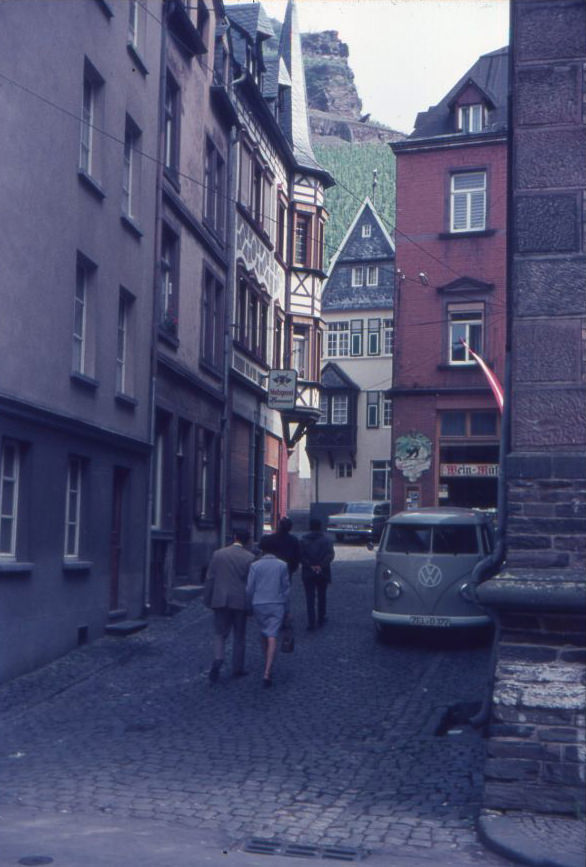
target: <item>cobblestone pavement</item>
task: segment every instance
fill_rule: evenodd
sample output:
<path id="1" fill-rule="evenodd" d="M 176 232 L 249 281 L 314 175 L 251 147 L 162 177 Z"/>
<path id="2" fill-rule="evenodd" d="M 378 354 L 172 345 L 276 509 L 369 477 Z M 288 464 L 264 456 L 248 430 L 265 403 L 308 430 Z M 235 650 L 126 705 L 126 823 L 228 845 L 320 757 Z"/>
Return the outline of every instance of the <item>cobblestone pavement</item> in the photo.
<path id="1" fill-rule="evenodd" d="M 476 731 L 440 736 L 435 733 L 447 705 L 481 700 L 487 684 L 488 648 L 432 648 L 414 645 L 385 646 L 375 643 L 370 615 L 373 554 L 358 546 L 337 546 L 334 581 L 329 593 L 329 621 L 322 630 L 306 633 L 300 577 L 294 577 L 293 610 L 298 633 L 295 653 L 279 657 L 272 690 L 262 690 L 260 649 L 255 623 L 249 623 L 246 678 L 231 679 L 229 662 L 216 686 L 207 682 L 211 641 L 211 616 L 198 599 L 173 619 L 153 619 L 146 631 L 125 639 L 107 637 L 33 673 L 0 687 L 0 804 L 67 813 L 146 819 L 191 828 L 221 830 L 234 847 L 253 836 L 321 846 L 343 846 L 376 852 L 453 855 L 453 863 L 505 864 L 480 845 L 474 828 L 481 794 L 483 743 Z"/>

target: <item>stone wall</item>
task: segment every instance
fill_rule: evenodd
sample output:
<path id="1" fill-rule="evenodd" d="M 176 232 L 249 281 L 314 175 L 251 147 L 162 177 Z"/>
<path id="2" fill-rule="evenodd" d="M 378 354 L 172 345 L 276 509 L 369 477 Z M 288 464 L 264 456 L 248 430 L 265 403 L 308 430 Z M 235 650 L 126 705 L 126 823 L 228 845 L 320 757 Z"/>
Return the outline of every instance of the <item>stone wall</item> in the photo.
<path id="1" fill-rule="evenodd" d="M 586 659 L 585 619 L 583 615 L 570 615 L 550 610 L 518 611 L 502 612 L 498 663 L 485 771 L 485 789 L 484 806 L 489 809 L 521 810 L 582 816 L 585 809 L 585 725 L 586 687 L 584 683 L 584 663 Z M 543 595 L 543 580 L 528 572 L 523 579 L 511 579 L 508 587 L 509 597 L 518 593 L 526 598 L 532 586 L 535 594 Z M 560 593 L 558 582 L 549 586 L 553 593 Z M 506 575 L 500 581 L 507 583 Z"/>

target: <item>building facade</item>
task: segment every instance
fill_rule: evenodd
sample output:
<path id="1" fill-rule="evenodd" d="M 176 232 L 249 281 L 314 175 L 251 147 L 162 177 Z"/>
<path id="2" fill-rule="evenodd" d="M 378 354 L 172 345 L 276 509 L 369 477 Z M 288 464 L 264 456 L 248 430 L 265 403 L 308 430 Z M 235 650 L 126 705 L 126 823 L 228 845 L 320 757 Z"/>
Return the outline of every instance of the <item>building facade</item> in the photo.
<path id="1" fill-rule="evenodd" d="M 312 461 L 312 502 L 320 505 L 320 512 L 337 508 L 340 503 L 353 499 L 386 500 L 390 499 L 392 400 L 387 394 L 392 381 L 393 336 L 393 295 L 395 271 L 394 244 L 372 202 L 367 198 L 359 208 L 332 260 L 323 294 L 322 307 L 325 330 L 322 355 L 323 363 L 319 421 L 308 433 L 307 449 Z"/>
<path id="2" fill-rule="evenodd" d="M 584 3 L 573 0 L 515 0 L 511 5 L 512 101 L 508 337 L 510 363 L 505 402 L 503 509 L 501 513 L 502 543 L 497 552 L 498 574 L 478 587 L 481 603 L 492 607 L 500 625 L 492 707 L 490 711 L 484 801 L 487 812 L 481 819 L 481 829 L 492 841 L 507 833 L 510 818 L 527 811 L 579 819 L 583 838 L 585 760 L 586 532 L 586 425 L 585 352 L 586 322 L 584 205 L 586 190 L 586 107 L 585 98 L 586 24 Z"/>
<path id="3" fill-rule="evenodd" d="M 275 524 L 288 509 L 289 470 L 288 459 L 307 427 L 319 415 L 318 396 L 319 362 L 321 347 L 321 287 L 323 278 L 324 200 L 324 187 L 333 181 L 318 165 L 311 149 L 300 38 L 295 4 L 289 2 L 278 45 L 263 7 L 255 3 L 227 7 L 235 62 L 234 97 L 239 123 L 234 180 L 235 217 L 234 290 L 230 318 L 230 453 L 227 475 L 226 506 L 231 523 L 246 523 L 257 537 Z M 297 380 L 295 406 L 284 416 L 267 405 L 267 389 L 270 369 L 294 370 Z"/>
<path id="4" fill-rule="evenodd" d="M 406 140 L 391 144 L 397 158 L 396 282 L 395 297 L 395 348 L 392 391 L 393 405 L 393 511 L 421 506 L 444 505 L 496 508 L 500 423 L 498 407 L 472 351 L 481 356 L 502 383 L 504 368 L 506 286 L 507 49 L 482 56 L 437 105 L 418 115 L 413 133 Z"/>
<path id="5" fill-rule="evenodd" d="M 0 131 L 0 190 L 3 316 L 0 321 L 0 338 L 4 361 L 0 370 L 0 539 L 0 678 L 5 679 L 31 669 L 99 635 L 113 618 L 142 614 L 145 592 L 151 401 L 150 357 L 155 239 L 156 168 L 157 126 L 152 119 L 158 103 L 161 2 L 117 5 L 89 0 L 68 4 L 29 1 L 3 4 L 0 46 L 4 69 L 11 69 L 14 77 L 0 88 L 2 123 Z"/>
<path id="6" fill-rule="evenodd" d="M 281 41 L 265 66 L 261 48 L 273 31 L 259 4 L 246 4 L 226 16 L 221 0 L 113 3 L 103 0 L 50 4 L 40 0 L 6 0 L 0 43 L 4 63 L 15 75 L 2 86 L 1 188 L 4 313 L 0 333 L 7 360 L 0 372 L 0 614 L 2 679 L 31 669 L 111 629 L 135 629 L 144 613 L 169 613 L 176 586 L 201 584 L 211 552 L 238 526 L 248 526 L 257 537 L 287 511 L 288 455 L 319 412 L 318 391 L 324 208 L 323 188 L 334 181 L 316 163 L 309 144 L 301 48 L 294 4 L 289 5 Z M 297 371 L 297 391 L 285 414 L 267 407 L 270 369 Z"/>

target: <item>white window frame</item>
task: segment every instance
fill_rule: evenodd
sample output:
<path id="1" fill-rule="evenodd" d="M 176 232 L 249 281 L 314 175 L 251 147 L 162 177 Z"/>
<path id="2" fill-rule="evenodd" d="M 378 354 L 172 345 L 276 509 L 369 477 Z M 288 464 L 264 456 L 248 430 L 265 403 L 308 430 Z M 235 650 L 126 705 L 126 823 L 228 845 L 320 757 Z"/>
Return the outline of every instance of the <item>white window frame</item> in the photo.
<path id="1" fill-rule="evenodd" d="M 129 308 L 129 300 L 122 291 L 119 296 L 117 331 L 116 377 L 116 391 L 121 394 L 126 393 L 127 383 L 128 326 Z"/>
<path id="2" fill-rule="evenodd" d="M 379 271 L 378 266 L 368 266 L 366 270 L 367 270 L 367 276 L 366 285 L 370 287 L 378 285 L 379 279 Z"/>
<path id="3" fill-rule="evenodd" d="M 394 328 L 393 319 L 385 318 L 382 322 L 382 354 L 386 356 L 392 357 L 393 353 L 394 339 Z"/>
<path id="4" fill-rule="evenodd" d="M 165 86 L 164 119 L 164 167 L 168 172 L 177 173 L 179 164 L 179 127 L 180 93 L 179 85 L 168 70 L 166 77 Z"/>
<path id="5" fill-rule="evenodd" d="M 298 374 L 301 379 L 308 379 L 310 374 L 309 365 L 309 334 L 307 329 L 296 325 L 293 330 L 291 354 L 292 368 L 297 370 Z"/>
<path id="6" fill-rule="evenodd" d="M 122 203 L 123 213 L 130 218 L 136 218 L 138 211 L 139 177 L 139 162 L 138 143 L 140 136 L 140 130 L 128 115 L 126 120 L 123 156 Z"/>
<path id="7" fill-rule="evenodd" d="M 364 282 L 364 269 L 362 265 L 357 266 L 352 266 L 352 272 L 351 283 L 352 287 L 359 287 L 363 286 Z"/>
<path id="8" fill-rule="evenodd" d="M 84 266 L 83 262 L 78 259 L 76 267 L 76 278 L 74 300 L 73 343 L 73 371 L 85 375 L 87 367 L 87 315 L 88 293 L 88 269 Z"/>
<path id="9" fill-rule="evenodd" d="M 353 468 L 351 462 L 337 462 L 336 465 L 336 478 L 351 478 L 353 473 L 352 472 Z"/>
<path id="10" fill-rule="evenodd" d="M 363 343 L 364 321 L 360 319 L 361 320 L 351 320 L 350 345 L 350 355 L 353 357 L 359 357 L 363 355 Z"/>
<path id="11" fill-rule="evenodd" d="M 472 104 L 466 105 L 459 107 L 459 130 L 465 133 L 477 133 L 482 131 L 484 127 L 485 109 L 481 102 Z"/>
<path id="12" fill-rule="evenodd" d="M 344 425 L 348 423 L 348 395 L 333 395 L 331 399 L 331 424 L 336 425 Z"/>
<path id="13" fill-rule="evenodd" d="M 317 421 L 317 424 L 322 425 L 328 424 L 329 420 L 329 399 L 327 393 L 323 391 L 320 391 L 319 400 L 319 405 L 320 415 Z"/>
<path id="14" fill-rule="evenodd" d="M 340 322 L 332 322 L 328 324 L 327 339 L 327 353 L 329 357 L 346 357 L 350 355 L 350 323 L 342 321 Z"/>
<path id="15" fill-rule="evenodd" d="M 82 486 L 82 459 L 75 456 L 70 456 L 68 463 L 65 512 L 65 524 L 64 557 L 68 559 L 79 559 Z"/>
<path id="16" fill-rule="evenodd" d="M 137 50 L 139 46 L 139 4 L 138 0 L 128 0 L 129 4 L 128 41 L 129 44 Z"/>
<path id="17" fill-rule="evenodd" d="M 389 429 L 392 425 L 392 399 L 384 397 L 383 399 L 382 422 L 382 426 Z"/>
<path id="18" fill-rule="evenodd" d="M 461 336 L 472 349 L 481 355 L 483 351 L 484 331 L 484 308 L 482 304 L 471 304 L 465 306 L 449 305 L 448 310 L 448 342 L 449 364 L 454 366 L 471 365 L 475 364 L 475 360 L 467 347 L 462 346 L 460 340 Z M 463 350 L 464 357 L 460 359 L 454 357 L 454 348 L 458 348 Z M 473 329 L 480 327 L 479 340 L 474 335 Z"/>
<path id="19" fill-rule="evenodd" d="M 371 498 L 375 501 L 374 492 L 374 476 L 375 472 L 385 472 L 385 495 L 382 501 L 390 499 L 391 472 L 392 464 L 390 460 L 371 460 Z M 377 502 L 381 502 L 381 500 L 377 500 Z"/>
<path id="20" fill-rule="evenodd" d="M 18 510 L 20 479 L 20 451 L 18 443 L 13 440 L 7 439 L 2 441 L 1 446 L 0 471 L 0 527 L 9 526 L 9 543 L 6 549 L 0 549 L 0 559 L 15 559 L 18 521 Z M 7 453 L 9 449 L 13 451 L 11 473 L 7 469 Z M 8 487 L 12 487 L 12 494 L 10 508 L 7 504 L 8 497 L 7 492 Z M 2 533 L 0 533 L 0 544 L 2 541 Z"/>
<path id="21" fill-rule="evenodd" d="M 371 237 L 371 232 L 372 228 L 371 224 L 367 223 L 369 224 L 363 224 L 362 229 L 362 238 L 367 238 Z"/>
<path id="22" fill-rule="evenodd" d="M 487 179 L 487 173 L 483 170 L 472 172 L 459 172 L 452 174 L 450 185 L 450 231 L 454 233 L 461 232 L 483 231 L 486 227 Z"/>
<path id="23" fill-rule="evenodd" d="M 93 145 L 94 139 L 93 134 L 94 130 L 96 91 L 95 84 L 86 73 L 83 80 L 82 108 L 81 121 L 80 146 L 80 169 L 91 176 L 93 165 Z"/>

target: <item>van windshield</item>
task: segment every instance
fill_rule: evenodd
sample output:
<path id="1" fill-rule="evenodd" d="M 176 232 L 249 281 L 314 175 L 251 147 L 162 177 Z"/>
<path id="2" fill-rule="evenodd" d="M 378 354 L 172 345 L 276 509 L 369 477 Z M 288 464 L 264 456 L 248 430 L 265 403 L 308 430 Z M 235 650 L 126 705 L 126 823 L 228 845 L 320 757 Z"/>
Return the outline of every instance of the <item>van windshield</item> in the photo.
<path id="1" fill-rule="evenodd" d="M 385 550 L 390 552 L 412 554 L 425 554 L 429 553 L 444 554 L 478 554 L 478 546 L 476 526 L 471 524 L 462 525 L 448 524 L 443 525 L 401 524 L 395 525 L 391 524 L 386 541 Z"/>

